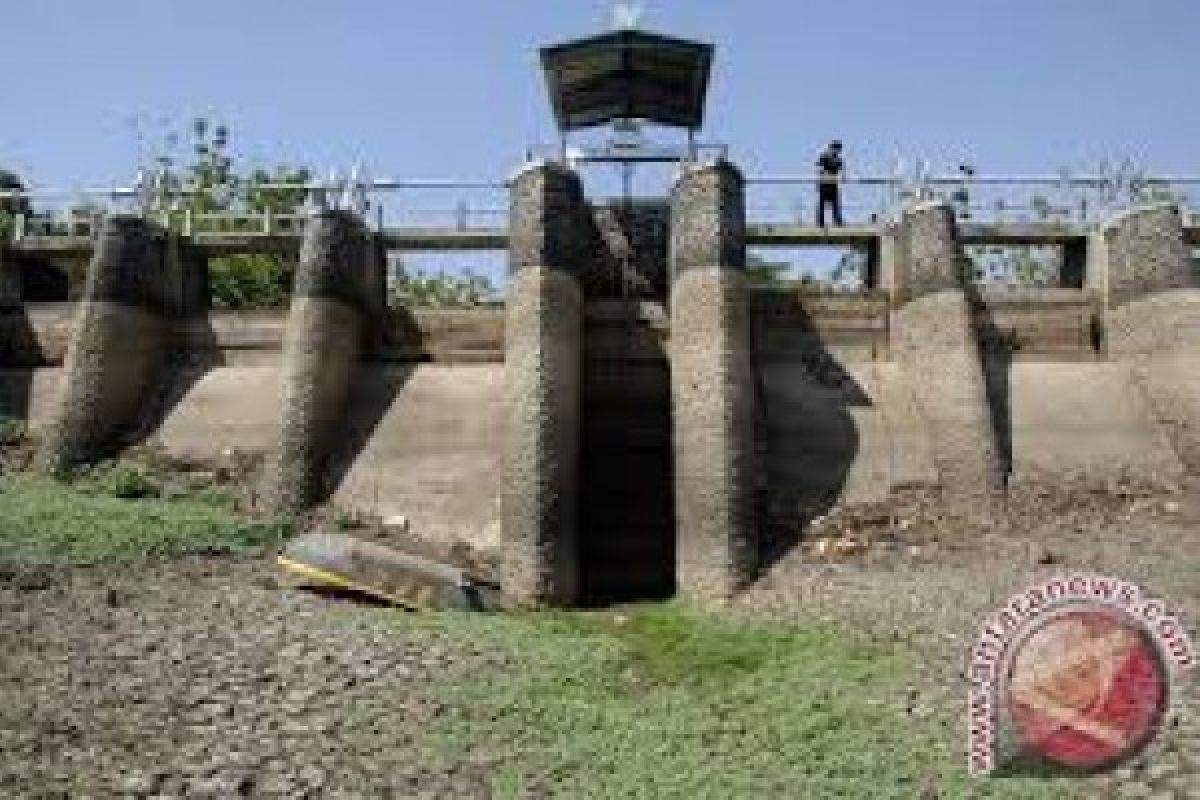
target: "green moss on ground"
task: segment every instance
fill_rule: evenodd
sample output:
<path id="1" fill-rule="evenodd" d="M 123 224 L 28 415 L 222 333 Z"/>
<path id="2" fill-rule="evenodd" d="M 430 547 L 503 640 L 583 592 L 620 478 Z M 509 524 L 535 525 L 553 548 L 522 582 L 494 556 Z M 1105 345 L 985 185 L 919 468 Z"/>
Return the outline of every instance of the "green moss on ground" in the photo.
<path id="1" fill-rule="evenodd" d="M 504 665 L 493 669 L 452 671 L 428 691 L 449 710 L 433 721 L 418 746 L 433 764 L 483 758 L 498 771 L 493 788 L 497 797 L 551 796 L 558 797 L 693 797 L 900 798 L 929 797 L 1062 798 L 1083 789 L 1077 782 L 1030 777 L 980 781 L 967 775 L 963 755 L 965 728 L 959 709 L 917 718 L 907 708 L 905 688 L 915 680 L 914 657 L 906 651 L 853 642 L 833 630 L 743 622 L 674 604 L 639 606 L 618 612 L 524 614 L 511 616 L 431 615 L 384 615 L 383 622 L 417 635 L 434 632 L 460 646 L 499 654 Z"/>
<path id="2" fill-rule="evenodd" d="M 0 474 L 0 561 L 27 564 L 91 564 L 199 554 L 255 553 L 279 541 L 288 532 L 285 523 L 253 520 L 235 512 L 231 498 L 218 489 L 173 486 L 151 472 L 135 465 L 111 464 L 87 472 L 65 482 L 29 473 Z"/>

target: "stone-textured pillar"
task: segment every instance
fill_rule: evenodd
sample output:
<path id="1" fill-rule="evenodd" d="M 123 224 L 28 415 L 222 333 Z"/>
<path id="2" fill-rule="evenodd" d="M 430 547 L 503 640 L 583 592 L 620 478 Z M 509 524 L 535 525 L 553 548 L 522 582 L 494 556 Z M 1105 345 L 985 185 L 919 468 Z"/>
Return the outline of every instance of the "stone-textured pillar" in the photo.
<path id="1" fill-rule="evenodd" d="M 50 426 L 41 455 L 42 463 L 54 473 L 101 456 L 139 423 L 139 415 L 170 345 L 171 323 L 165 297 L 166 283 L 162 234 L 139 216 L 111 216 L 105 220 L 94 252 L 66 361 L 66 383 L 62 404 Z"/>
<path id="2" fill-rule="evenodd" d="M 367 251 L 364 227 L 357 217 L 346 211 L 327 211 L 313 217 L 306 223 L 285 336 L 280 391 L 280 416 L 277 440 L 268 461 L 265 498 L 268 508 L 283 514 L 296 513 L 319 503 L 326 493 L 327 460 L 343 424 L 353 379 L 362 352 L 365 260 Z"/>
<path id="3" fill-rule="evenodd" d="M 503 546 L 502 584 L 504 592 L 520 604 L 573 603 L 579 592 L 578 490 L 581 426 L 581 382 L 583 294 L 580 280 L 585 264 L 587 210 L 579 177 L 568 169 L 549 163 L 527 167 L 514 180 L 511 191 L 510 242 L 510 280 L 507 302 L 505 371 L 507 415 L 503 460 L 502 516 Z"/>
<path id="4" fill-rule="evenodd" d="M 1108 221 L 1092 241 L 1098 251 L 1088 283 L 1104 290 L 1106 308 L 1117 308 L 1155 294 L 1174 289 L 1186 289 L 1192 287 L 1188 251 L 1183 239 L 1183 222 L 1180 208 L 1170 204 L 1154 204 L 1132 209 L 1117 215 Z"/>
<path id="5" fill-rule="evenodd" d="M 675 465 L 678 587 L 682 593 L 701 600 L 724 600 L 752 579 L 757 566 L 758 534 L 755 504 L 758 462 L 755 446 L 755 404 L 750 339 L 750 314 L 745 273 L 745 219 L 743 178 L 734 165 L 723 163 L 687 169 L 673 188 L 670 256 L 672 283 L 670 295 L 671 330 L 670 347 Z"/>
<path id="6" fill-rule="evenodd" d="M 1128 367 L 1130 379 L 1143 390 L 1153 414 L 1167 429 L 1171 443 L 1188 471 L 1200 472 L 1200 290 L 1194 289 L 1188 249 L 1184 242 L 1182 216 L 1178 208 L 1167 203 L 1134 208 L 1111 219 L 1093 239 L 1093 257 L 1089 262 L 1088 285 L 1103 296 L 1105 334 L 1110 357 Z M 1156 484 L 1158 476 L 1144 476 Z"/>
<path id="7" fill-rule="evenodd" d="M 903 210 L 895 226 L 895 281 L 891 322 L 893 356 L 902 369 L 927 424 L 944 503 L 952 513 L 979 518 L 988 513 L 1004 479 L 987 393 L 985 376 L 974 332 L 966 292 L 968 263 L 958 243 L 953 209 L 938 203 L 923 203 Z"/>

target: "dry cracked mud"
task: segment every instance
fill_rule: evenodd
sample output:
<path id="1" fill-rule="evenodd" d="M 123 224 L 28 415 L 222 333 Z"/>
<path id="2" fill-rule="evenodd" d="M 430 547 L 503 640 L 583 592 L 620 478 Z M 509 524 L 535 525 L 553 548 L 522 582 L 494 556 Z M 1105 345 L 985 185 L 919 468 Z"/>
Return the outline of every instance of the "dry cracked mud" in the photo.
<path id="1" fill-rule="evenodd" d="M 1170 494 L 1124 490 L 1084 490 L 1042 485 L 1013 489 L 1002 522 L 983 530 L 937 517 L 928 498 L 916 495 L 897 507 L 830 517 L 816 530 L 870 544 L 861 558 L 825 559 L 797 546 L 735 603 L 741 612 L 782 619 L 827 621 L 879 642 L 904 641 L 921 655 L 924 669 L 911 688 L 910 711 L 916 715 L 942 715 L 965 730 L 967 656 L 984 620 L 1016 592 L 1054 574 L 1101 574 L 1134 582 L 1149 594 L 1162 599 L 1184 624 L 1195 647 L 1200 629 L 1200 494 L 1194 488 Z M 1200 668 L 1179 674 L 1172 691 L 1173 701 L 1160 734 L 1142 754 L 1119 769 L 1088 778 L 1085 796 L 1200 800 Z"/>
<path id="2" fill-rule="evenodd" d="M 0 570 L 0 797 L 489 797 L 496 766 L 479 752 L 437 770 L 426 767 L 411 747 L 431 720 L 456 711 L 423 688 L 448 670 L 486 670 L 503 666 L 494 655 L 424 630 L 381 627 L 353 603 L 277 585 L 274 565 L 262 559 L 188 558 L 136 569 Z M 1107 573 L 1137 582 L 1169 601 L 1194 635 L 1200 622 L 1200 505 L 1186 496 L 1067 496 L 1046 491 L 1012 505 L 1013 527 L 965 534 L 944 523 L 931 528 L 920 520 L 896 536 L 893 521 L 886 537 L 870 530 L 871 520 L 826 521 L 873 542 L 864 558 L 828 561 L 799 546 L 783 556 L 763 579 L 736 602 L 734 611 L 791 620 L 823 620 L 879 641 L 903 641 L 922 655 L 924 667 L 911 686 L 911 714 L 945 716 L 951 726 L 960 724 L 965 703 L 964 658 L 981 620 L 1014 591 L 1040 576 L 1073 569 Z M 1162 736 L 1143 756 L 1118 771 L 1090 779 L 1090 796 L 1200 798 L 1200 695 L 1194 675 L 1176 687 L 1176 702 Z"/>
<path id="3" fill-rule="evenodd" d="M 8 797 L 102 796 L 285 797 L 487 796 L 488 775 L 472 764 L 434 773 L 424 770 L 405 747 L 428 721 L 447 710 L 417 689 L 435 673 L 454 668 L 489 668 L 487 654 L 443 646 L 428 634 L 418 640 L 360 621 L 343 601 L 275 586 L 268 562 L 190 559 L 163 564 L 135 575 L 107 569 L 76 570 L 33 581 L 18 576 L 0 591 L 0 753 L 0 795 Z"/>

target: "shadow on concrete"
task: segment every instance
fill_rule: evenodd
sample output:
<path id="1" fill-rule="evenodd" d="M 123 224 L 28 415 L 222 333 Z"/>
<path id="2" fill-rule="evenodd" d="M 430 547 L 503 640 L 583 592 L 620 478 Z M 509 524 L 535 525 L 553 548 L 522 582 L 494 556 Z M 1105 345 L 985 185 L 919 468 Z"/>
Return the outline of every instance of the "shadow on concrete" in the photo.
<path id="1" fill-rule="evenodd" d="M 3 256 L 18 271 L 20 300 L 0 307 L 0 416 L 25 421 L 30 418 L 34 373 L 36 369 L 60 364 L 61 354 L 47 351 L 46 344 L 41 339 L 31 317 L 29 303 L 65 303 L 69 295 L 69 281 L 67 271 L 51 261 L 21 253 L 8 252 Z"/>
<path id="2" fill-rule="evenodd" d="M 587 228 L 587 268 L 582 277 L 584 292 L 589 299 L 639 299 L 664 302 L 668 292 L 667 264 L 670 221 L 670 206 L 662 200 L 641 198 L 632 200 L 616 199 L 594 203 Z"/>
<path id="3" fill-rule="evenodd" d="M 860 449 L 860 434 L 849 408 L 871 405 L 870 398 L 830 348 L 801 299 L 791 292 L 761 293 L 754 301 L 763 306 L 754 311 L 753 339 L 758 456 L 765 463 L 758 473 L 766 478 L 758 493 L 761 528 L 759 560 L 760 572 L 766 572 L 802 542 L 813 520 L 828 513 L 842 498 L 849 472 Z"/>
<path id="4" fill-rule="evenodd" d="M 81 281 L 70 263 L 64 264 L 52 259 L 20 252 L 6 251 L 3 259 L 17 272 L 20 300 L 0 307 L 0 416 L 27 421 L 31 414 L 33 380 L 35 369 L 61 365 L 67 342 L 42 340 L 30 314 L 30 304 L 66 304 Z"/>
<path id="5" fill-rule="evenodd" d="M 346 405 L 344 419 L 326 456 L 321 502 L 327 501 L 337 490 L 361 453 L 367 446 L 380 422 L 417 368 L 417 364 L 410 362 L 389 362 L 382 359 L 393 347 L 401 348 L 407 343 L 420 342 L 420 331 L 414 315 L 407 308 L 390 308 L 384 326 L 368 326 L 364 331 L 364 354 L 355 372 Z"/>
<path id="6" fill-rule="evenodd" d="M 212 261 L 199 250 L 182 253 L 180 266 L 184 272 L 168 277 L 168 282 L 178 286 L 179 297 L 164 296 L 163 302 L 168 311 L 167 324 L 171 326 L 167 349 L 137 424 L 124 440 L 126 445 L 143 443 L 154 435 L 189 394 L 212 370 L 230 365 L 213 325 L 213 314 L 228 310 L 219 304 L 223 300 L 216 295 L 219 276 L 214 276 Z M 290 297 L 295 270 L 294 262 L 286 261 L 275 279 L 283 296 Z M 244 310 L 252 313 L 271 309 L 253 306 Z M 286 307 L 277 310 L 286 315 Z"/>
<path id="7" fill-rule="evenodd" d="M 225 363 L 209 314 L 195 314 L 187 319 L 166 320 L 166 324 L 171 326 L 167 347 L 153 381 L 137 423 L 121 441 L 121 446 L 141 444 L 152 438 L 176 408 L 209 371 Z"/>
<path id="8" fill-rule="evenodd" d="M 649 324 L 639 319 L 636 303 L 611 299 L 592 304 L 585 324 L 583 379 L 583 424 L 580 459 L 578 520 L 579 530 L 580 605 L 602 607 L 616 603 L 670 598 L 675 592 L 676 548 L 670 368 L 663 341 Z"/>
<path id="9" fill-rule="evenodd" d="M 48 364 L 24 303 L 5 307 L 0 307 L 0 417 L 24 421 L 29 420 L 34 370 Z"/>
<path id="10" fill-rule="evenodd" d="M 983 373 L 991 425 L 998 452 L 1002 479 L 1006 482 L 1011 474 L 1013 462 L 1012 412 L 1011 407 L 1011 378 L 1013 358 L 1019 344 L 1014 331 L 1004 329 L 997 325 L 994 314 L 988 304 L 979 284 L 966 279 L 964 289 L 970 313 L 972 330 Z"/>
<path id="11" fill-rule="evenodd" d="M 12 259 L 19 265 L 21 277 L 22 295 L 25 302 L 50 302 L 59 303 L 68 301 L 72 293 L 71 269 L 67 266 L 44 258 L 23 254 L 10 254 L 5 257 Z"/>

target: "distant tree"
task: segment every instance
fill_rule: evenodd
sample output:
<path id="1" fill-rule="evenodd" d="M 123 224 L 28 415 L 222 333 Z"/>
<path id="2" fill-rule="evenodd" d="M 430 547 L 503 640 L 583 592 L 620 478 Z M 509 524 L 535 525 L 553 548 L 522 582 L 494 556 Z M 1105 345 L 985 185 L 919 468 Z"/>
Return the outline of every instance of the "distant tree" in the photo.
<path id="1" fill-rule="evenodd" d="M 1138 199 L 1144 202 L 1155 202 L 1174 203 L 1180 205 L 1186 205 L 1188 200 L 1186 193 L 1173 190 L 1168 183 L 1161 181 L 1147 180 L 1137 186 Z"/>
<path id="2" fill-rule="evenodd" d="M 1060 269 L 1060 256 L 1054 248 L 1031 246 L 1006 246 L 984 245 L 965 248 L 971 267 L 974 281 L 978 283 L 1025 287 L 1043 287 L 1056 285 Z"/>
<path id="3" fill-rule="evenodd" d="M 754 253 L 748 253 L 746 259 L 746 266 L 745 273 L 751 285 L 762 286 L 787 286 L 796 283 L 789 276 L 791 265 L 787 262 L 776 262 L 770 261 Z"/>
<path id="4" fill-rule="evenodd" d="M 17 216 L 30 213 L 31 207 L 28 198 L 22 196 L 14 197 L 6 196 L 0 196 L 0 241 L 5 241 L 12 236 L 15 226 L 15 220 Z M 19 177 L 14 173 L 0 169 L 0 191 L 23 191 L 25 187 Z"/>
<path id="5" fill-rule="evenodd" d="M 410 270 L 399 260 L 393 263 L 390 291 L 394 304 L 414 308 L 471 308 L 484 306 L 499 302 L 499 293 L 488 277 L 469 269 L 454 273 L 439 271 L 431 275 L 419 270 Z"/>
<path id="6" fill-rule="evenodd" d="M 203 117 L 194 119 L 185 137 L 169 133 L 160 152 L 143 169 L 147 186 L 142 202 L 147 211 L 165 213 L 171 226 L 183 225 L 183 212 L 191 211 L 194 224 L 213 225 L 213 221 L 198 219 L 195 215 L 235 212 L 286 214 L 298 212 L 305 202 L 312 173 L 307 167 L 282 165 L 269 169 L 240 166 L 231 154 L 229 126 Z M 279 256 L 267 254 L 238 254 L 212 259 L 209 264 L 210 295 L 214 307 L 229 309 L 271 308 L 284 306 L 289 301 L 292 266 Z M 500 294 L 486 277 L 468 270 L 458 274 L 409 272 L 402 268 L 393 274 L 392 294 L 397 301 L 416 307 L 466 308 L 497 302 Z M 246 224 L 231 218 L 222 227 L 236 231 Z"/>
<path id="7" fill-rule="evenodd" d="M 258 168 L 248 171 L 235 162 L 230 149 L 230 128 L 226 125 L 201 116 L 192 121 L 182 152 L 179 134 L 168 134 L 162 150 L 143 170 L 144 189 L 142 201 L 146 211 L 165 213 L 169 224 L 176 229 L 184 224 L 184 212 L 191 212 L 195 224 L 201 222 L 194 216 L 223 212 L 296 213 L 303 204 L 307 195 L 303 185 L 312 180 L 308 168 L 282 165 L 270 170 Z M 281 307 L 288 302 L 291 267 L 282 256 L 270 254 L 238 254 L 211 259 L 209 265 L 210 293 L 214 307 L 232 309 Z M 243 229 L 247 223 L 231 219 L 220 225 L 224 229 Z"/>

